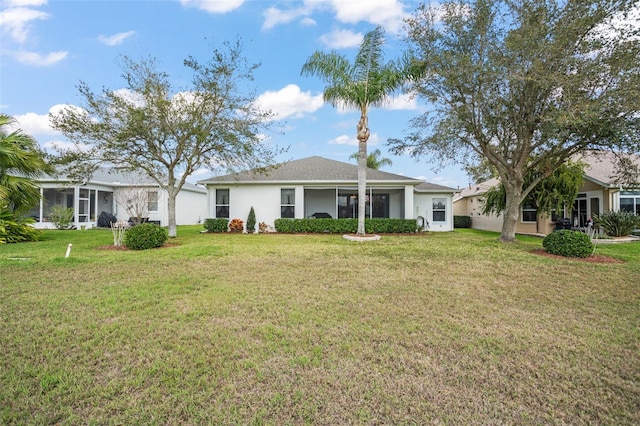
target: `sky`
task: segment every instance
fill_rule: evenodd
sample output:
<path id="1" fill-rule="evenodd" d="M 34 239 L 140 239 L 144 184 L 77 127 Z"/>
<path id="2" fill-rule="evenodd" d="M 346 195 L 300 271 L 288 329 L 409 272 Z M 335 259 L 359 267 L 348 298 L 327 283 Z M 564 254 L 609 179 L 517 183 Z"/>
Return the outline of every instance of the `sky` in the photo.
<path id="1" fill-rule="evenodd" d="M 123 54 L 135 60 L 153 57 L 177 85 L 189 82 L 191 75 L 182 63 L 189 55 L 206 64 L 213 47 L 240 38 L 244 47 L 244 55 L 250 63 L 260 63 L 253 86 L 258 99 L 275 114 L 281 126 L 266 142 L 289 150 L 276 159 L 282 161 L 315 156 L 355 163 L 349 156 L 357 151 L 356 128 L 359 112 L 337 110 L 322 100 L 323 83 L 318 77 L 300 76 L 301 67 L 313 52 L 334 50 L 350 58 L 356 53 L 365 33 L 380 25 L 386 30 L 385 59 L 390 60 L 401 55 L 404 44 L 402 40 L 403 19 L 418 6 L 418 1 L 380 0 L 118 0 L 0 0 L 0 112 L 14 117 L 23 131 L 35 138 L 45 150 L 56 143 L 64 146 L 65 138 L 49 126 L 48 113 L 57 111 L 64 105 L 78 105 L 82 103 L 77 87 L 83 81 L 97 94 L 104 88 L 116 90 L 125 86 L 118 60 Z M 440 168 L 428 158 L 417 159 L 389 154 L 387 146 L 387 138 L 402 138 L 409 129 L 409 120 L 425 111 L 419 101 L 400 94 L 382 108 L 374 108 L 369 115 L 370 138 L 368 144 L 369 152 L 378 149 L 394 163 L 382 170 L 454 188 L 468 186 L 468 177 L 457 165 Z M 190 182 L 211 177 L 211 171 L 199 170 L 189 178 Z"/>

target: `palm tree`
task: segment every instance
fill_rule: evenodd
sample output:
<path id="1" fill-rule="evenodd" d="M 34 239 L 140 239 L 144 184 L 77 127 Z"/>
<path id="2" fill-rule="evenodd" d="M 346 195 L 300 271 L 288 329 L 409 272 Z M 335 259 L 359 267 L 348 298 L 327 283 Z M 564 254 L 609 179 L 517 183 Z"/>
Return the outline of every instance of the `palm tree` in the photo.
<path id="1" fill-rule="evenodd" d="M 388 158 L 380 158 L 382 152 L 378 149 L 377 149 L 367 155 L 367 168 L 378 170 L 382 167 L 387 166 L 391 166 L 393 161 Z M 359 153 L 357 152 L 350 155 L 349 159 L 358 159 Z"/>
<path id="2" fill-rule="evenodd" d="M 384 42 L 383 31 L 380 26 L 364 35 L 362 43 L 353 63 L 343 56 L 334 51 L 327 53 L 317 51 L 308 58 L 301 71 L 302 75 L 314 75 L 320 77 L 326 84 L 323 94 L 324 100 L 330 102 L 335 107 L 339 106 L 352 107 L 359 109 L 361 115 L 357 127 L 357 137 L 359 145 L 358 154 L 358 224 L 357 235 L 364 235 L 367 153 L 367 143 L 370 133 L 368 126 L 368 111 L 370 107 L 383 105 L 389 98 L 404 82 L 405 74 L 402 68 L 394 62 L 383 63 L 383 57 L 382 46 Z"/>
<path id="3" fill-rule="evenodd" d="M 22 213 L 27 211 L 39 202 L 40 196 L 39 188 L 32 179 L 50 170 L 44 159 L 43 153 L 39 149 L 37 143 L 32 137 L 19 130 L 12 131 L 8 130 L 15 122 L 13 118 L 5 114 L 0 114 L 0 209 L 8 209 L 17 213 Z"/>

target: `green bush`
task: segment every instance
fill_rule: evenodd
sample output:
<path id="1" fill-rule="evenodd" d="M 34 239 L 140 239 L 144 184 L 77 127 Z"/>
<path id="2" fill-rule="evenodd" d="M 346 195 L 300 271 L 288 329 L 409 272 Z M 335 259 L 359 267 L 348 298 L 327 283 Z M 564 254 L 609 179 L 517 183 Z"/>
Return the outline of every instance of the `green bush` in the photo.
<path id="1" fill-rule="evenodd" d="M 61 205 L 54 205 L 51 209 L 49 216 L 50 220 L 54 225 L 58 229 L 69 229 L 73 227 L 74 212 L 72 208 L 66 208 Z"/>
<path id="2" fill-rule="evenodd" d="M 594 245 L 589 236 L 583 232 L 570 230 L 560 230 L 551 233 L 544 238 L 542 243 L 544 248 L 550 253 L 567 257 L 577 257 L 586 258 L 593 254 L 594 250 Z"/>
<path id="3" fill-rule="evenodd" d="M 282 218 L 276 219 L 274 224 L 277 232 L 286 233 L 334 233 L 338 234 L 353 233 L 357 231 L 358 219 L 335 219 L 329 218 L 307 219 L 296 219 Z M 417 222 L 413 219 L 365 219 L 365 233 L 413 233 L 417 232 Z"/>
<path id="4" fill-rule="evenodd" d="M 472 218 L 469 216 L 461 216 L 455 215 L 454 218 L 454 228 L 471 228 L 472 224 Z"/>
<path id="5" fill-rule="evenodd" d="M 209 232 L 218 233 L 227 232 L 228 228 L 228 219 L 224 218 L 207 218 L 204 222 L 204 228 Z"/>
<path id="6" fill-rule="evenodd" d="M 31 218 L 25 217 L 17 214 L 7 209 L 2 209 L 0 212 L 0 244 L 7 243 L 14 243 L 32 241 L 36 241 L 40 239 L 41 235 L 40 231 L 31 226 L 35 221 Z"/>
<path id="7" fill-rule="evenodd" d="M 168 237 L 167 230 L 151 223 L 144 223 L 131 228 L 125 232 L 124 241 L 124 245 L 128 248 L 134 250 L 142 250 L 160 247 L 167 241 Z"/>
<path id="8" fill-rule="evenodd" d="M 246 226 L 247 233 L 251 234 L 255 232 L 256 220 L 255 212 L 253 207 L 251 207 L 250 210 L 249 214 L 247 219 Z"/>
<path id="9" fill-rule="evenodd" d="M 637 216 L 630 212 L 622 211 L 617 212 L 609 211 L 599 215 L 594 215 L 594 226 L 602 229 L 608 236 L 615 237 L 622 237 L 630 235 L 635 229 L 640 228 L 640 216 Z"/>

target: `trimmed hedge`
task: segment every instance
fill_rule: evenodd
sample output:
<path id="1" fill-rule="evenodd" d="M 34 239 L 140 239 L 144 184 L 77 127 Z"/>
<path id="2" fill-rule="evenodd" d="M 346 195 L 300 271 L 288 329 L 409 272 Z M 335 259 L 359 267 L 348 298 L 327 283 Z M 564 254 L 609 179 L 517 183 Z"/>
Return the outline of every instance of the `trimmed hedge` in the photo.
<path id="1" fill-rule="evenodd" d="M 455 217 L 454 215 L 454 228 L 471 228 L 472 224 L 472 218 L 469 216 L 460 216 L 456 215 Z"/>
<path id="2" fill-rule="evenodd" d="M 594 245 L 589 236 L 581 231 L 565 230 L 560 230 L 551 233 L 544 238 L 542 244 L 547 251 L 552 254 L 568 257 L 578 257 L 585 258 L 591 256 L 594 251 Z"/>
<path id="3" fill-rule="evenodd" d="M 228 228 L 228 219 L 224 218 L 207 218 L 204 222 L 204 227 L 208 232 L 212 232 L 217 233 L 227 232 Z"/>
<path id="4" fill-rule="evenodd" d="M 341 234 L 357 232 L 358 219 L 335 219 L 329 218 L 307 219 L 297 219 L 281 218 L 275 220 L 275 228 L 277 232 L 286 233 L 337 233 Z M 417 232 L 417 224 L 415 219 L 365 219 L 365 233 L 413 233 Z"/>
<path id="5" fill-rule="evenodd" d="M 142 250 L 160 247 L 167 241 L 168 237 L 167 230 L 157 225 L 149 223 L 144 223 L 126 230 L 124 238 L 124 245 L 128 248 L 134 250 Z"/>

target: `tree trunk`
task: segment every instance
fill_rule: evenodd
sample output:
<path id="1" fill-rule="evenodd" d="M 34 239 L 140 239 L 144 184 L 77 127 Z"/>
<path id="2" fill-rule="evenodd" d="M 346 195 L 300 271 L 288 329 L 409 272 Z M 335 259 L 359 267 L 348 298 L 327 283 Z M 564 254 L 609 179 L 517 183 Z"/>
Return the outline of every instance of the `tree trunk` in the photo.
<path id="1" fill-rule="evenodd" d="M 505 209 L 503 213 L 503 221 L 501 234 L 499 240 L 503 242 L 515 242 L 515 228 L 519 217 L 522 187 L 522 182 L 520 185 L 512 183 L 508 184 L 504 184 L 506 197 L 506 202 Z"/>
<path id="2" fill-rule="evenodd" d="M 176 201 L 177 191 L 171 189 L 167 191 L 168 195 L 168 234 L 169 238 L 173 238 L 177 236 L 176 217 Z"/>
<path id="3" fill-rule="evenodd" d="M 363 113 L 359 121 L 357 128 L 357 137 L 359 142 L 358 159 L 358 222 L 357 235 L 365 236 L 366 197 L 366 179 L 367 157 L 367 141 L 369 137 L 368 120 L 366 113 Z"/>

